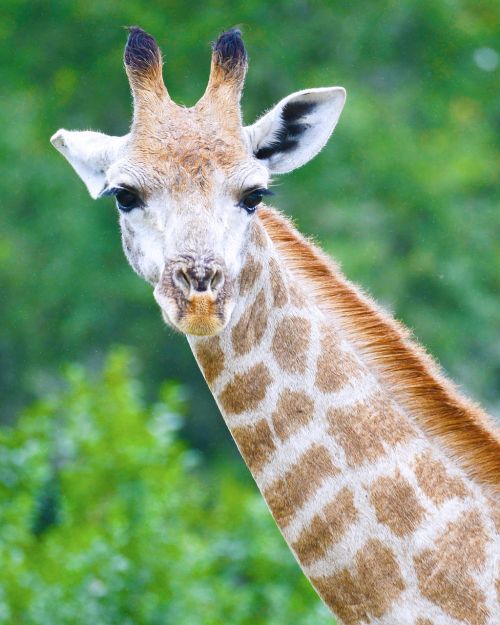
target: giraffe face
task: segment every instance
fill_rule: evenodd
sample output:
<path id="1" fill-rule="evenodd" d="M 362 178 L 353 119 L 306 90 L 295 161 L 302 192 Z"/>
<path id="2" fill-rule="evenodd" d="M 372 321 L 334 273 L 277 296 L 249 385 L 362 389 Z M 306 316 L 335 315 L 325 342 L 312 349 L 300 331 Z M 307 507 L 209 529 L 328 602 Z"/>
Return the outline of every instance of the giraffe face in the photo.
<path id="1" fill-rule="evenodd" d="M 133 209 L 119 208 L 119 218 L 124 252 L 134 270 L 154 287 L 154 296 L 161 309 L 164 320 L 170 325 L 186 334 L 209 335 L 217 333 L 226 325 L 234 306 L 234 286 L 242 269 L 248 237 L 255 210 L 254 206 L 266 191 L 269 179 L 268 169 L 255 159 L 247 147 L 242 131 L 230 133 L 205 111 L 179 109 L 161 134 L 156 129 L 156 136 L 134 136 L 130 141 L 125 158 L 121 159 L 109 169 L 105 194 L 115 189 L 133 189 L 138 202 Z M 123 194 L 118 192 L 117 203 Z"/>
<path id="2" fill-rule="evenodd" d="M 242 127 L 239 101 L 247 66 L 245 49 L 239 32 L 234 30 L 223 34 L 214 46 L 210 78 L 205 94 L 194 107 L 187 109 L 171 101 L 163 82 L 161 54 L 154 39 L 135 27 L 130 33 L 125 52 L 125 65 L 134 99 L 134 117 L 130 133 L 124 137 L 112 137 L 99 133 L 58 131 L 51 140 L 83 179 L 94 198 L 111 195 L 116 198 L 125 255 L 136 272 L 153 286 L 155 298 L 167 323 L 182 332 L 193 335 L 215 335 L 224 328 L 231 316 L 236 296 L 234 287 L 245 265 L 247 243 L 255 210 L 268 189 L 270 174 L 290 171 L 308 161 L 323 147 L 334 128 L 345 100 L 344 89 L 336 87 L 301 91 L 285 98 L 252 126 Z"/>

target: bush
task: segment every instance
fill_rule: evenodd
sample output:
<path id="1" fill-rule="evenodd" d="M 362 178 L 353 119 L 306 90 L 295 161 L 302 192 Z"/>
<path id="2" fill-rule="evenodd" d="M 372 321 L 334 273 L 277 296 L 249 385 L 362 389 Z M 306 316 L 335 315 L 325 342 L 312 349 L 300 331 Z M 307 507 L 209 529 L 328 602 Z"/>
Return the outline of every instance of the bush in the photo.
<path id="1" fill-rule="evenodd" d="M 182 388 L 171 382 L 164 386 L 160 403 L 145 407 L 137 381 L 130 374 L 132 360 L 125 349 L 113 350 L 102 372 L 93 375 L 78 366 L 69 368 L 62 386 L 39 401 L 21 416 L 15 428 L 0 430 L 0 624 L 53 625 L 132 625 L 271 624 L 333 623 L 331 618 L 300 571 L 251 481 L 243 481 L 227 469 L 205 467 L 202 456 L 180 442 L 177 433 L 183 411 Z"/>

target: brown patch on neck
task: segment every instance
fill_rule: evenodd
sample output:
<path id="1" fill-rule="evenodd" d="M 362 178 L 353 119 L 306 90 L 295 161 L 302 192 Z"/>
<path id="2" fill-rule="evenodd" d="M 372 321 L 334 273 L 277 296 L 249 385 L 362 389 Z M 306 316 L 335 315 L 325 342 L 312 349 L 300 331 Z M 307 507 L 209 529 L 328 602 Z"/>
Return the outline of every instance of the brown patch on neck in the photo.
<path id="1" fill-rule="evenodd" d="M 377 539 L 370 539 L 357 553 L 354 560 L 355 564 L 354 570 L 343 569 L 331 576 L 310 579 L 327 605 L 331 608 L 335 615 L 341 618 L 345 625 L 362 625 L 373 621 L 372 617 L 378 620 L 390 610 L 393 604 L 405 589 L 405 584 L 395 555 L 387 546 Z"/>
<path id="2" fill-rule="evenodd" d="M 309 321 L 303 317 L 295 316 L 284 318 L 278 322 L 272 343 L 272 350 L 275 360 L 282 370 L 291 373 L 305 373 L 307 361 L 307 353 L 310 343 L 311 327 Z"/>
<path id="3" fill-rule="evenodd" d="M 211 386 L 213 383 L 223 371 L 225 364 L 224 352 L 222 350 L 219 337 L 215 336 L 208 339 L 204 340 L 197 345 L 195 349 L 195 353 L 208 385 Z"/>
<path id="4" fill-rule="evenodd" d="M 314 516 L 309 526 L 304 529 L 292 546 L 303 566 L 308 566 L 325 555 L 329 548 L 339 542 L 349 527 L 358 520 L 358 511 L 355 506 L 353 493 L 345 486 L 340 491 L 333 500 L 326 505 L 324 509 Z"/>
<path id="5" fill-rule="evenodd" d="M 255 410 L 266 395 L 268 387 L 273 381 L 270 373 L 265 363 L 259 362 L 244 373 L 236 374 L 221 392 L 218 398 L 223 409 L 228 414 L 241 414 L 246 411 Z"/>
<path id="6" fill-rule="evenodd" d="M 296 391 L 289 389 L 284 389 L 280 394 L 275 411 L 272 414 L 272 420 L 276 434 L 281 441 L 285 441 L 300 429 L 308 424 L 312 421 L 314 414 L 314 400 L 302 391 Z"/>
<path id="7" fill-rule="evenodd" d="M 328 431 L 343 448 L 346 456 L 347 463 L 352 467 L 361 466 L 367 462 L 374 462 L 400 443 L 405 443 L 416 434 L 410 423 L 400 410 L 396 410 L 386 398 L 378 397 L 349 407 L 338 406 L 330 408 L 327 413 L 327 419 L 329 423 Z"/>
<path id="8" fill-rule="evenodd" d="M 426 549 L 414 557 L 415 566 L 419 589 L 425 598 L 438 606 L 447 614 L 458 620 L 475 625 L 484 625 L 489 617 L 484 593 L 474 580 L 471 573 L 483 570 L 486 560 L 486 548 L 491 546 L 488 540 L 488 535 L 483 525 L 479 511 L 471 510 L 464 513 L 454 522 L 449 523 L 445 530 L 437 540 L 435 548 Z"/>
<path id="9" fill-rule="evenodd" d="M 444 502 L 455 497 L 459 498 L 463 498 L 467 496 L 468 492 L 463 481 L 459 478 L 448 474 L 443 463 L 439 460 L 433 457 L 432 452 L 428 450 L 416 458 L 414 468 L 417 481 L 420 487 L 423 491 L 436 505 L 440 505 Z"/>
<path id="10" fill-rule="evenodd" d="M 253 475 L 257 474 L 270 459 L 276 450 L 276 446 L 273 440 L 273 435 L 269 426 L 265 419 L 262 419 L 254 425 L 250 425 L 231 428 L 231 433 L 235 440 L 244 459 L 251 471 Z"/>
<path id="11" fill-rule="evenodd" d="M 409 482 L 397 471 L 394 476 L 381 476 L 369 487 L 370 501 L 376 512 L 377 520 L 390 528 L 397 536 L 402 537 L 413 533 L 420 525 L 425 515 L 425 510 L 419 503 L 415 492 Z"/>
<path id="12" fill-rule="evenodd" d="M 263 337 L 267 326 L 267 322 L 268 312 L 266 302 L 265 293 L 263 288 L 257 296 L 253 304 L 247 308 L 247 309 L 233 328 L 231 334 L 233 348 L 236 354 L 241 356 L 249 352 L 259 344 Z"/>
<path id="13" fill-rule="evenodd" d="M 242 296 L 248 293 L 253 287 L 260 276 L 262 269 L 262 264 L 254 259 L 251 255 L 249 255 L 243 268 L 240 275 L 239 295 Z"/>
<path id="14" fill-rule="evenodd" d="M 264 491 L 264 495 L 275 520 L 281 528 L 286 527 L 292 519 L 297 511 L 318 488 L 325 479 L 337 475 L 340 471 L 333 463 L 328 449 L 322 445 L 315 443 L 309 447 L 307 451 L 303 453 L 297 461 L 287 472 Z"/>
<path id="15" fill-rule="evenodd" d="M 307 284 L 312 296 L 320 308 L 334 314 L 338 318 L 353 344 L 361 351 L 377 371 L 382 382 L 387 385 L 403 408 L 413 415 L 416 421 L 429 436 L 437 437 L 447 450 L 458 459 L 471 478 L 489 485 L 500 494 L 500 436 L 490 419 L 476 404 L 460 395 L 453 384 L 442 375 L 437 365 L 425 351 L 411 339 L 408 330 L 381 310 L 365 295 L 345 279 L 330 259 L 298 233 L 284 217 L 270 208 L 261 208 L 259 212 L 260 221 L 290 270 Z"/>

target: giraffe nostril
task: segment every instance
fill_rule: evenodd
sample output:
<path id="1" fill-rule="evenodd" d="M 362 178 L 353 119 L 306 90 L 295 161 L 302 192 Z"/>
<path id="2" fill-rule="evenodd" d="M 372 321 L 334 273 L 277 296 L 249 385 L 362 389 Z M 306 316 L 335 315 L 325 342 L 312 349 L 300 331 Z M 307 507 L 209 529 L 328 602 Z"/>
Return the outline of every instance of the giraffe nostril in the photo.
<path id="1" fill-rule="evenodd" d="M 180 264 L 173 269 L 172 280 L 175 286 L 188 298 L 197 293 L 211 293 L 213 297 L 221 288 L 225 281 L 225 276 L 223 270 L 217 265 L 198 263 L 187 264 Z"/>
<path id="2" fill-rule="evenodd" d="M 181 268 L 176 268 L 173 274 L 173 280 L 181 290 L 185 292 L 190 292 L 191 282 L 188 275 L 185 270 Z"/>
<path id="3" fill-rule="evenodd" d="M 210 282 L 210 286 L 212 290 L 214 292 L 218 290 L 223 286 L 224 282 L 224 277 L 223 273 L 220 269 L 216 269 L 214 273 Z"/>

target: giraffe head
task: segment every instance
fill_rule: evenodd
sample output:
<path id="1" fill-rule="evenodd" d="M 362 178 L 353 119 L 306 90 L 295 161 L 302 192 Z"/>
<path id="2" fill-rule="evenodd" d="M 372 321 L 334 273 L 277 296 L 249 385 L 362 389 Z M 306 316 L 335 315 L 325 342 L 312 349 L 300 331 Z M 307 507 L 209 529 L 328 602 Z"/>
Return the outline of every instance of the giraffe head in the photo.
<path id="1" fill-rule="evenodd" d="M 234 306 L 234 285 L 244 264 L 246 246 L 255 210 L 268 191 L 269 176 L 290 171 L 311 159 L 326 143 L 336 124 L 345 100 L 345 91 L 339 87 L 303 90 L 286 97 L 254 124 L 245 128 L 241 122 L 240 99 L 247 67 L 247 55 L 239 31 L 234 29 L 222 34 L 213 47 L 211 72 L 205 93 L 194 107 L 186 108 L 173 103 L 163 82 L 161 53 L 154 38 L 136 27 L 130 29 L 124 59 L 134 103 L 134 113 L 130 133 L 120 138 L 96 132 L 60 130 L 50 139 L 83 180 L 93 198 L 112 195 L 116 198 L 125 254 L 135 271 L 153 285 L 155 298 L 167 323 L 187 334 L 214 335 L 227 324 Z"/>

